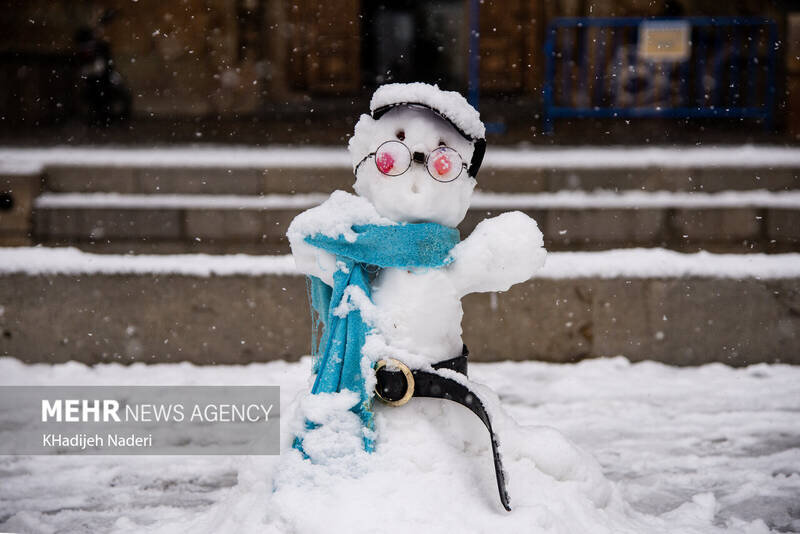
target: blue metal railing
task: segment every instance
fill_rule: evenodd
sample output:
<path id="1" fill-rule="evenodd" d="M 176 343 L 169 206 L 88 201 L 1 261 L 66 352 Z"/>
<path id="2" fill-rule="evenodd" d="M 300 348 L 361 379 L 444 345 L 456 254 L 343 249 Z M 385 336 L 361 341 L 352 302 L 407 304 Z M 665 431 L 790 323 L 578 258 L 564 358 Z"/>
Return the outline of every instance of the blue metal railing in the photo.
<path id="1" fill-rule="evenodd" d="M 753 17 L 615 18 L 599 17 L 556 18 L 549 24 L 544 49 L 545 57 L 544 108 L 545 132 L 552 132 L 555 118 L 706 118 L 711 117 L 760 119 L 768 130 L 772 128 L 775 94 L 775 69 L 778 43 L 776 23 L 769 19 Z M 689 25 L 689 54 L 677 62 L 642 58 L 637 49 L 640 24 L 684 22 Z"/>

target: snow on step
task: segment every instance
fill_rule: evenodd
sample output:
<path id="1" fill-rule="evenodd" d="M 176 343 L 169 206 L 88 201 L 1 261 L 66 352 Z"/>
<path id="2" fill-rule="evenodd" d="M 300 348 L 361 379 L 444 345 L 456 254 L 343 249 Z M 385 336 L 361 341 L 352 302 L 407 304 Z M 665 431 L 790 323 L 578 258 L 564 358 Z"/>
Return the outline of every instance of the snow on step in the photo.
<path id="1" fill-rule="evenodd" d="M 774 192 L 764 190 L 730 191 L 711 193 L 661 191 L 654 192 L 598 190 L 593 192 L 581 191 L 563 191 L 555 193 L 497 193 L 475 192 L 471 204 L 471 209 L 632 209 L 640 208 L 663 209 L 673 208 L 704 209 L 738 208 L 742 207 L 800 209 L 800 191 L 788 191 Z M 129 209 L 249 209 L 264 210 L 287 209 L 306 209 L 319 204 L 327 198 L 328 194 L 318 193 L 287 195 L 276 194 L 259 196 L 233 195 L 145 194 L 92 193 L 44 193 L 35 200 L 35 207 L 41 209 L 101 209 L 106 208 Z"/>
<path id="2" fill-rule="evenodd" d="M 279 147 L 261 148 L 238 146 L 193 146 L 189 145 L 148 148 L 68 147 L 34 148 L 0 148 L 0 172 L 10 172 L 16 169 L 43 169 L 48 165 L 154 168 L 182 167 L 197 168 L 351 168 L 352 163 L 345 147 Z M 742 168 L 777 168 L 800 167 L 800 149 L 787 147 L 742 145 L 737 146 L 687 147 L 658 147 L 636 148 L 627 147 L 545 148 L 489 148 L 483 168 L 608 169 L 656 167 L 674 169 L 699 167 Z"/>
<path id="3" fill-rule="evenodd" d="M 657 248 L 647 249 L 622 249 L 593 252 L 552 252 L 548 254 L 545 267 L 533 277 L 544 279 L 602 278 L 667 278 L 698 277 L 732 279 L 750 278 L 761 279 L 783 279 L 800 277 L 800 253 L 776 254 L 718 254 L 703 252 L 688 254 Z M 115 274 L 209 276 L 237 276 L 298 275 L 291 255 L 258 256 L 241 254 L 231 255 L 182 254 L 172 255 L 120 255 L 87 253 L 74 248 L 21 247 L 17 248 L 0 248 L 0 275 L 16 274 L 39 275 Z"/>

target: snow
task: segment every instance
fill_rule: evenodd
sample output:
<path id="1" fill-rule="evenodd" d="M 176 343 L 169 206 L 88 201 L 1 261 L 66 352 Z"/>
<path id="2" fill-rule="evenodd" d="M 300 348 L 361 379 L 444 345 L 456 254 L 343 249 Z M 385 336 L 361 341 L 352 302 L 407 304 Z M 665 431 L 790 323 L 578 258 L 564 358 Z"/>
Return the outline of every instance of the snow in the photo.
<path id="1" fill-rule="evenodd" d="M 736 146 L 724 146 L 690 147 L 602 147 L 539 149 L 540 148 L 496 149 L 488 150 L 484 166 L 498 168 L 599 169 L 624 169 L 654 167 L 665 169 L 686 169 L 708 167 L 747 169 L 765 168 L 770 169 L 799 167 L 800 163 L 800 149 L 789 147 L 758 145 L 748 145 Z"/>
<path id="2" fill-rule="evenodd" d="M 548 279 L 594 278 L 655 278 L 700 277 L 732 279 L 752 278 L 763 279 L 780 279 L 800 277 L 800 253 L 774 254 L 719 254 L 704 252 L 686 254 L 659 248 L 645 249 L 634 248 L 591 252 L 549 252 L 543 268 L 534 274 L 533 278 Z M 0 247 L 0 274 L 54 275 L 99 274 L 171 274 L 191 276 L 240 276 L 299 275 L 291 255 L 258 256 L 241 254 L 231 255 L 184 254 L 172 255 L 133 255 L 93 254 L 70 247 Z"/>
<path id="3" fill-rule="evenodd" d="M 290 168 L 346 168 L 351 165 L 346 151 L 340 148 L 318 147 L 297 148 L 293 147 L 281 147 L 259 148 L 240 146 L 189 145 L 185 146 L 167 146 L 147 148 L 89 146 L 76 147 L 58 146 L 47 148 L 0 148 L 0 173 L 7 167 L 16 166 L 23 162 L 29 162 L 44 167 L 54 165 L 70 166 L 156 168 L 186 167 L 195 168 L 269 168 L 273 167 Z"/>
<path id="4" fill-rule="evenodd" d="M 800 208 L 800 191 L 784 191 L 776 192 L 763 190 L 727 191 L 714 193 L 658 191 L 562 191 L 555 193 L 491 193 L 477 191 L 471 196 L 470 209 L 649 209 L 677 208 L 682 209 L 765 208 L 792 209 Z M 126 209 L 251 209 L 268 210 L 291 209 L 307 209 L 322 203 L 329 195 L 322 193 L 314 193 L 287 195 L 275 194 L 258 196 L 246 195 L 77 193 L 43 193 L 35 199 L 35 207 L 49 209 L 103 208 Z"/>
<path id="5" fill-rule="evenodd" d="M 213 456 L 26 456 L 0 458 L 0 530 L 15 532 L 212 533 L 423 532 L 630 533 L 648 534 L 675 533 L 761 533 L 800 530 L 796 505 L 800 487 L 800 367 L 761 364 L 737 370 L 717 363 L 695 368 L 675 368 L 651 362 L 632 364 L 623 358 L 593 360 L 567 365 L 526 362 L 471 365 L 471 377 L 499 392 L 506 412 L 524 427 L 514 429 L 520 439 L 510 440 L 506 425 L 504 450 L 514 511 L 506 514 L 498 503 L 486 432 L 477 420 L 459 406 L 431 399 L 414 399 L 403 408 L 377 407 L 378 451 L 358 459 L 345 470 L 336 465 L 316 466 L 301 461 L 288 444 L 294 399 L 307 390 L 310 361 L 201 367 L 185 364 L 131 365 L 26 365 L 9 358 L 0 359 L 0 384 L 172 385 L 193 384 L 281 385 L 283 454 L 279 457 Z"/>
<path id="6" fill-rule="evenodd" d="M 649 192 L 632 190 L 624 191 L 594 190 L 596 191 L 562 191 L 554 193 L 537 193 L 531 194 L 517 193 L 511 194 L 476 192 L 471 203 L 471 209 L 644 209 L 664 209 L 668 208 L 689 209 L 712 209 L 753 207 L 758 208 L 800 209 L 800 191 L 787 191 L 775 192 L 763 190 L 733 191 L 725 191 L 714 193 L 692 192 L 655 191 Z"/>
<path id="7" fill-rule="evenodd" d="M 329 286 L 333 286 L 333 274 L 340 269 L 340 263 L 332 254 L 311 245 L 305 241 L 305 237 L 320 234 L 333 238 L 343 237 L 350 242 L 356 241 L 356 234 L 351 227 L 355 225 L 373 224 L 386 226 L 397 224 L 381 216 L 366 199 L 341 191 L 336 191 L 321 204 L 305 211 L 294 218 L 290 224 L 286 234 L 292 250 L 295 264 L 299 272 L 319 278 Z"/>
<path id="8" fill-rule="evenodd" d="M 345 149 L 319 146 L 302 148 L 283 146 L 259 148 L 241 146 L 195 145 L 177 146 L 171 145 L 143 148 L 96 146 L 57 146 L 44 148 L 0 147 L 0 173 L 21 172 L 25 174 L 42 171 L 45 167 L 53 165 L 104 167 L 162 168 L 168 167 L 207 168 L 328 168 L 343 169 L 352 168 L 351 159 Z M 566 147 L 554 148 L 525 146 L 506 148 L 488 148 L 482 168 L 559 169 L 609 169 L 657 167 L 665 169 L 686 169 L 708 167 L 747 169 L 771 169 L 800 167 L 800 148 L 762 145 L 725 146 L 700 147 Z"/>
<path id="9" fill-rule="evenodd" d="M 304 240 L 306 236 L 320 234 L 333 238 L 343 236 L 352 243 L 356 238 L 356 234 L 353 230 L 352 226 L 374 224 L 372 225 L 390 226 L 398 223 L 381 216 L 372 204 L 364 198 L 342 191 L 335 191 L 328 199 L 318 206 L 307 210 L 295 217 L 290 224 L 287 232 L 287 236 L 292 244 Z"/>
<path id="10" fill-rule="evenodd" d="M 800 253 L 774 254 L 717 254 L 704 251 L 686 254 L 659 248 L 644 249 L 634 248 L 592 252 L 549 252 L 544 268 L 535 274 L 533 278 L 560 279 L 583 278 L 680 278 L 697 277 L 731 279 L 753 278 L 758 279 L 777 279 L 800 277 Z"/>
<path id="11" fill-rule="evenodd" d="M 458 295 L 462 296 L 475 292 L 507 291 L 514 284 L 526 281 L 535 275 L 545 264 L 547 253 L 544 247 L 543 236 L 535 220 L 518 211 L 504 213 L 481 221 L 469 236 L 454 247 L 451 253 L 454 261 L 447 269 L 454 283 Z"/>
<path id="12" fill-rule="evenodd" d="M 7 176 L 37 176 L 41 174 L 43 170 L 43 165 L 39 162 L 35 160 L 23 159 L 14 159 L 6 160 L 0 159 L 0 174 Z"/>
<path id="13" fill-rule="evenodd" d="M 38 247 L 0 247 L 0 273 L 6 274 L 21 273 L 30 275 L 81 274 L 130 274 L 134 275 L 169 274 L 204 277 L 246 275 L 253 276 L 276 275 L 298 275 L 291 255 L 257 256 L 241 254 L 229 255 L 188 254 L 182 255 L 107 255 L 87 253 L 71 247 L 58 248 Z"/>
<path id="14" fill-rule="evenodd" d="M 306 209 L 320 204 L 328 198 L 328 194 L 320 193 L 298 194 L 275 194 L 259 196 L 249 195 L 162 194 L 77 193 L 76 193 L 43 193 L 35 199 L 35 207 L 46 209 L 74 209 L 78 208 L 111 209 L 249 209 L 269 210 L 290 209 Z"/>
<path id="15" fill-rule="evenodd" d="M 370 104 L 371 112 L 388 105 L 403 104 L 423 104 L 435 110 L 444 116 L 473 140 L 485 138 L 485 128 L 476 109 L 472 107 L 459 92 L 439 90 L 438 86 L 418 82 L 416 83 L 400 83 L 381 85 L 373 94 Z"/>

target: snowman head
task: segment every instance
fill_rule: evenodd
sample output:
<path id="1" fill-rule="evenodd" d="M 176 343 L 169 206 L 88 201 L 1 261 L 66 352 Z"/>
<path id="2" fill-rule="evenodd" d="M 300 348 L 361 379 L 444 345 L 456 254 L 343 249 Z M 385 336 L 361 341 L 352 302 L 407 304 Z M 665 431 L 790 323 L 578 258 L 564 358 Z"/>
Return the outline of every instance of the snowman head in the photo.
<path id="1" fill-rule="evenodd" d="M 433 222 L 453 227 L 464 219 L 476 183 L 475 176 L 482 161 L 485 144 L 485 131 L 477 112 L 459 93 L 442 91 L 435 86 L 417 83 L 384 85 L 377 90 L 371 101 L 371 115 L 362 115 L 349 142 L 349 148 L 356 177 L 355 192 L 370 201 L 381 215 L 397 222 Z"/>

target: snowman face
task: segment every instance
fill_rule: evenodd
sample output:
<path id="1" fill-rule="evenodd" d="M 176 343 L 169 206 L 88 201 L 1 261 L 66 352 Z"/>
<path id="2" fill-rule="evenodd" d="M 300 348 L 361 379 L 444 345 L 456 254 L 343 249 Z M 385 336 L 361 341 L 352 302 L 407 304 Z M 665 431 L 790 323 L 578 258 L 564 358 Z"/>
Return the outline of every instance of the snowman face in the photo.
<path id="1" fill-rule="evenodd" d="M 357 194 L 369 200 L 380 215 L 398 222 L 433 222 L 453 227 L 462 221 L 469 206 L 470 198 L 476 182 L 464 168 L 459 177 L 446 183 L 433 178 L 426 168 L 425 163 L 411 162 L 407 170 L 401 174 L 388 176 L 379 170 L 378 165 L 387 165 L 385 160 L 376 160 L 375 156 L 364 158 L 388 141 L 399 141 L 405 144 L 411 153 L 422 153 L 425 157 L 442 146 L 446 146 L 456 151 L 468 167 L 474 148 L 473 144 L 458 133 L 454 127 L 435 113 L 425 108 L 399 107 L 389 111 L 378 120 L 362 114 L 349 143 L 349 148 L 354 166 L 362 162 L 358 169 L 354 188 Z M 433 173 L 438 176 L 437 167 L 432 160 Z"/>

